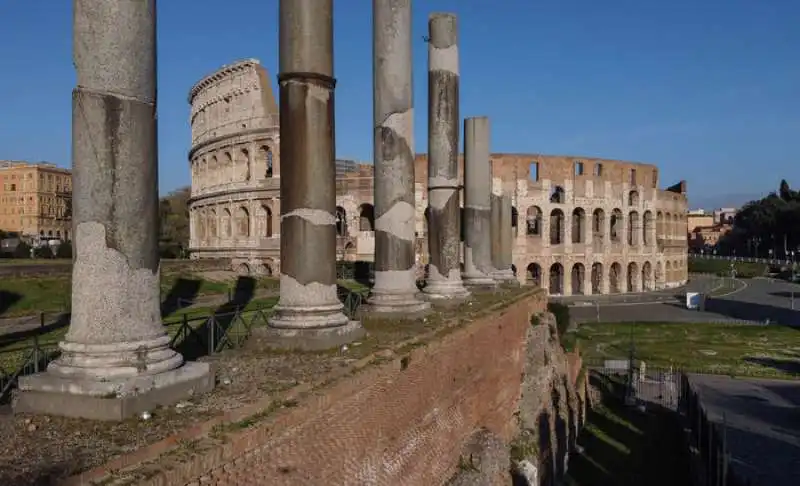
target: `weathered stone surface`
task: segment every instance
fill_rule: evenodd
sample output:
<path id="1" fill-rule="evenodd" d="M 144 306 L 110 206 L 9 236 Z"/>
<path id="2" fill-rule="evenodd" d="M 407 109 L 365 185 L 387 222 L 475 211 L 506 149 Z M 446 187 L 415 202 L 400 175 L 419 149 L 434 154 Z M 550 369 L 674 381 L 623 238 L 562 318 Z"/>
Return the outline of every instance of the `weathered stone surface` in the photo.
<path id="1" fill-rule="evenodd" d="M 446 485 L 451 486 L 496 486 L 512 484 L 509 469 L 510 459 L 508 446 L 498 436 L 487 429 L 481 428 L 472 435 L 464 448 L 459 461 L 459 470 Z"/>
<path id="2" fill-rule="evenodd" d="M 464 283 L 470 286 L 495 286 L 496 282 L 490 275 L 494 271 L 491 259 L 491 164 L 489 158 L 489 119 L 485 117 L 466 118 L 464 125 L 465 190 L 464 199 L 464 233 L 465 237 L 464 248 Z"/>
<path id="3" fill-rule="evenodd" d="M 463 285 L 461 277 L 460 217 L 458 162 L 459 110 L 459 60 L 456 16 L 448 13 L 434 13 L 429 16 L 429 52 L 428 144 L 429 148 L 428 171 L 428 200 L 429 204 L 428 239 L 430 259 L 428 276 L 424 290 L 426 297 L 432 300 L 455 300 L 468 298 L 469 293 Z"/>
<path id="4" fill-rule="evenodd" d="M 286 162 L 281 175 L 281 241 L 280 299 L 264 333 L 275 338 L 271 343 L 280 347 L 308 347 L 311 342 L 316 347 L 356 339 L 363 334 L 362 326 L 346 317 L 336 291 L 336 219 L 334 149 L 333 9 L 331 0 L 281 0 L 279 37 L 280 57 L 280 134 L 283 158 Z"/>
<path id="5" fill-rule="evenodd" d="M 507 195 L 493 195 L 491 197 L 491 221 L 492 235 L 491 246 L 492 258 L 494 269 L 491 276 L 500 283 L 509 284 L 513 284 L 517 283 L 517 279 L 511 267 L 512 263 L 512 256 L 511 252 L 513 243 L 512 238 L 512 209 L 510 197 Z"/>
<path id="6" fill-rule="evenodd" d="M 374 182 L 375 278 L 365 311 L 409 317 L 417 316 L 430 308 L 430 304 L 417 298 L 415 247 L 415 217 L 413 123 L 411 0 L 374 0 L 373 5 L 374 135 Z"/>
<path id="7" fill-rule="evenodd" d="M 181 367 L 184 358 L 169 347 L 170 339 L 161 323 L 158 242 L 158 177 L 156 105 L 156 63 L 155 2 L 115 2 L 104 0 L 75 0 L 74 5 L 74 58 L 79 86 L 73 92 L 74 253 L 71 326 L 61 344 L 61 357 L 49 365 L 46 373 L 20 378 L 17 411 L 55 413 L 88 418 L 121 418 L 148 404 L 164 404 L 192 393 L 209 391 L 213 383 L 207 363 Z M 135 404 L 119 409 L 120 396 L 136 396 Z M 95 400 L 90 407 L 83 402 Z"/>

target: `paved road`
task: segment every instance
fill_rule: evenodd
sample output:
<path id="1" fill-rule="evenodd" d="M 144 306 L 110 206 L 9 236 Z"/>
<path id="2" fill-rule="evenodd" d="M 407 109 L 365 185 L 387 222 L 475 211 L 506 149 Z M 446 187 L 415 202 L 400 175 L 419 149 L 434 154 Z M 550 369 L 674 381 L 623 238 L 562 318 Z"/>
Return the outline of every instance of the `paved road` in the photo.
<path id="1" fill-rule="evenodd" d="M 674 291 L 673 301 L 659 303 L 637 302 L 604 302 L 588 305 L 574 305 L 570 313 L 577 322 L 591 322 L 604 321 L 608 322 L 631 321 L 653 322 L 658 321 L 693 322 L 764 322 L 767 318 L 773 323 L 800 327 L 800 285 L 778 280 L 757 278 L 746 280 L 737 280 L 734 289 L 728 291 L 727 295 L 716 292 L 718 296 L 709 298 L 704 311 L 686 310 L 683 299 L 679 299 L 679 291 Z M 688 291 L 709 285 L 707 280 L 700 279 L 689 284 Z M 792 292 L 797 294 L 794 306 L 796 310 L 792 309 Z M 680 289 L 684 292 L 688 289 Z"/>
<path id="2" fill-rule="evenodd" d="M 796 485 L 800 476 L 800 422 L 797 417 L 800 406 L 800 382 L 757 379 L 746 379 L 707 375 L 689 375 L 690 384 L 698 393 L 702 404 L 707 411 L 709 420 L 718 424 L 725 424 L 728 450 L 732 457 L 731 464 L 737 474 L 750 481 L 753 486 L 784 486 Z"/>

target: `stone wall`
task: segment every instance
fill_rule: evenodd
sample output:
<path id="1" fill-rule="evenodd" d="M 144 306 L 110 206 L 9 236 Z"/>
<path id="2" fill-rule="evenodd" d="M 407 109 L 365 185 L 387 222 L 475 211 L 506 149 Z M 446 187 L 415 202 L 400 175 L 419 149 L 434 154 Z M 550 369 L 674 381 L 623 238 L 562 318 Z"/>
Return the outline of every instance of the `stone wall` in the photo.
<path id="1" fill-rule="evenodd" d="M 579 396 L 570 382 L 566 356 L 559 345 L 552 314 L 541 314 L 547 302 L 543 292 L 534 292 L 506 307 L 486 314 L 448 334 L 409 351 L 396 352 L 394 358 L 369 367 L 322 390 L 250 428 L 233 433 L 221 447 L 198 452 L 177 467 L 164 470 L 143 483 L 147 485 L 244 484 L 295 485 L 306 484 L 431 486 L 458 479 L 458 474 L 482 468 L 466 465 L 464 452 L 470 446 L 481 451 L 481 438 L 489 438 L 495 453 L 520 461 L 542 462 L 540 458 L 518 453 L 535 448 L 514 446 L 527 428 L 546 412 L 554 432 L 546 437 L 558 437 L 559 423 L 578 424 L 582 415 Z M 495 462 L 491 473 L 510 481 L 510 459 L 503 464 Z M 559 458 L 551 457 L 552 463 L 563 463 L 564 451 Z"/>

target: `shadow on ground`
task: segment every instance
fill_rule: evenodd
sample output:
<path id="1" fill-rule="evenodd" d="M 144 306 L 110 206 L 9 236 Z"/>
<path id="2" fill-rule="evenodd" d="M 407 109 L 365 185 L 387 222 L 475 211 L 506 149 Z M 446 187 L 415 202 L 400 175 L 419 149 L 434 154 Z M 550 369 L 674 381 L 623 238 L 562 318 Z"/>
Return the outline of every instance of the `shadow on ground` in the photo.
<path id="1" fill-rule="evenodd" d="M 178 310 L 191 304 L 198 295 L 202 282 L 196 279 L 190 279 L 179 277 L 174 283 L 162 301 L 161 306 L 161 316 L 166 317 Z"/>
<path id="2" fill-rule="evenodd" d="M 10 291 L 4 290 L 0 290 L 0 317 L 2 317 L 4 313 L 8 311 L 11 307 L 22 299 L 22 295 Z"/>
<path id="3" fill-rule="evenodd" d="M 644 412 L 624 405 L 625 382 L 613 380 L 594 372 L 590 375 L 590 384 L 601 392 L 601 402 L 588 411 L 586 425 L 577 441 L 582 450 L 571 455 L 565 483 L 569 486 L 673 486 L 679 484 L 689 484 L 688 472 L 688 455 L 683 443 L 678 413 L 650 402 Z"/>
<path id="4" fill-rule="evenodd" d="M 195 360 L 213 353 L 225 346 L 229 330 L 239 317 L 239 312 L 251 302 L 254 296 L 256 287 L 256 280 L 251 277 L 239 276 L 229 299 L 209 315 L 186 320 L 189 328 L 181 328 L 187 334 L 174 349 L 179 352 L 189 361 Z M 193 325 L 192 321 L 202 321 L 201 325 Z"/>

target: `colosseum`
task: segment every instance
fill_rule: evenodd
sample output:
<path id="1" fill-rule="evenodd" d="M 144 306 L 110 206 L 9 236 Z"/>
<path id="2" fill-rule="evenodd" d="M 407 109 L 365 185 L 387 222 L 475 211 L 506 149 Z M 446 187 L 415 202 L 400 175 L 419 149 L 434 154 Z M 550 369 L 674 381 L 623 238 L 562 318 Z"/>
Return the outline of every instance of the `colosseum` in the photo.
<path id="1" fill-rule="evenodd" d="M 577 295 L 638 292 L 680 286 L 687 281 L 686 188 L 684 181 L 660 190 L 657 166 L 596 158 L 492 153 L 493 192 L 511 194 L 513 206 L 513 268 L 520 283 L 543 286 L 553 295 Z M 190 209 L 190 249 L 193 258 L 228 258 L 239 272 L 269 275 L 279 270 L 280 158 L 279 118 L 277 105 L 265 69 L 255 60 L 247 60 L 226 66 L 199 81 L 190 91 L 192 145 L 189 154 L 192 175 Z M 370 262 L 374 252 L 372 190 L 372 165 L 337 159 L 337 230 L 339 259 Z M 416 156 L 417 237 L 418 263 L 422 269 L 426 262 L 427 156 Z"/>

